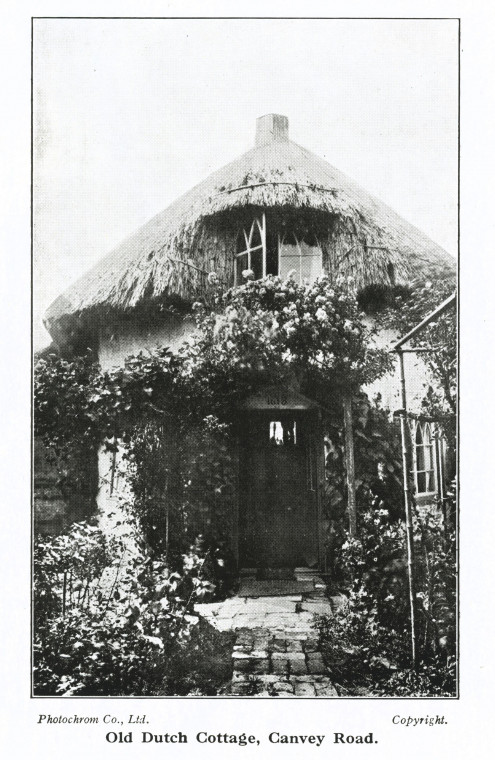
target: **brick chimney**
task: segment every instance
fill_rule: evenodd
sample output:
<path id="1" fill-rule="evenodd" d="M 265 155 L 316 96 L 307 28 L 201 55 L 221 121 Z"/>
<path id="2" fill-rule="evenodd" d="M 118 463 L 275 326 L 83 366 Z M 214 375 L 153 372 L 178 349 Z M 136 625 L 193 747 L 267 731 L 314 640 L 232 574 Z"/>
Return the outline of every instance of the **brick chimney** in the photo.
<path id="1" fill-rule="evenodd" d="M 255 146 L 258 147 L 273 142 L 286 141 L 289 139 L 288 130 L 289 125 L 287 116 L 276 114 L 267 114 L 256 119 L 256 133 Z"/>

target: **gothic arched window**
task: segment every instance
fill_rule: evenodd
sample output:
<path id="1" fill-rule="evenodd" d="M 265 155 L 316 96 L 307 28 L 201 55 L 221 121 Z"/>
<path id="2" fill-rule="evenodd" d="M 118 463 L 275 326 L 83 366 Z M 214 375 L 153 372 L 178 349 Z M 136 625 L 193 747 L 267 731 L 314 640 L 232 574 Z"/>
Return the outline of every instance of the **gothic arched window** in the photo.
<path id="1" fill-rule="evenodd" d="M 268 229 L 264 212 L 250 223 L 239 230 L 236 241 L 235 264 L 235 284 L 240 285 L 246 282 L 242 272 L 251 271 L 255 279 L 259 279 L 269 274 L 278 275 L 284 279 L 290 274 L 299 284 L 312 283 L 323 274 L 322 249 L 314 234 L 309 231 Z"/>
<path id="2" fill-rule="evenodd" d="M 417 495 L 433 493 L 436 489 L 434 442 L 430 423 L 418 421 L 417 420 L 414 433 L 414 454 L 413 458 L 414 466 L 414 477 Z"/>

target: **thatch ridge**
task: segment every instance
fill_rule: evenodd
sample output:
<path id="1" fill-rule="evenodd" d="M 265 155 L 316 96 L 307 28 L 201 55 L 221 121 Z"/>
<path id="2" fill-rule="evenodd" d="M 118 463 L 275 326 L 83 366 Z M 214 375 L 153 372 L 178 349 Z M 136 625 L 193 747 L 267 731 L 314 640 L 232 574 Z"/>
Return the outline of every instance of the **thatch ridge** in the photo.
<path id="1" fill-rule="evenodd" d="M 352 180 L 324 160 L 292 141 L 284 140 L 271 142 L 251 149 L 198 184 L 149 221 L 108 254 L 52 304 L 45 315 L 45 324 L 51 332 L 56 331 L 61 320 L 100 308 L 127 311 L 146 301 L 174 299 L 186 301 L 199 295 L 206 287 L 206 273 L 214 269 L 226 283 L 232 283 L 232 250 L 234 230 L 226 235 L 216 224 L 226 212 L 253 207 L 284 210 L 289 214 L 297 210 L 327 213 L 334 226 L 327 245 L 329 273 L 353 274 L 360 285 L 368 284 L 383 271 L 386 262 L 393 262 L 398 280 L 455 272 L 454 260 L 439 246 L 385 204 L 367 193 Z"/>

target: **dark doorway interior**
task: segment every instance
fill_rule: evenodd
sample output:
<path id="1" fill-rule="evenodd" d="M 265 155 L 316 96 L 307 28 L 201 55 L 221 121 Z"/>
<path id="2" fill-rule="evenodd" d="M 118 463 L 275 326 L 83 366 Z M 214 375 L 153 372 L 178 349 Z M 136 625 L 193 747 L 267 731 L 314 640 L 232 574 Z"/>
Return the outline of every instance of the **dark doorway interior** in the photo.
<path id="1" fill-rule="evenodd" d="M 315 414 L 310 412 L 298 412 L 272 410 L 264 412 L 253 412 L 247 416 L 240 466 L 241 497 L 239 523 L 239 555 L 241 567 L 258 568 L 260 574 L 274 574 L 284 578 L 284 572 L 299 566 L 316 566 L 318 562 L 317 509 L 317 488 L 315 446 Z"/>

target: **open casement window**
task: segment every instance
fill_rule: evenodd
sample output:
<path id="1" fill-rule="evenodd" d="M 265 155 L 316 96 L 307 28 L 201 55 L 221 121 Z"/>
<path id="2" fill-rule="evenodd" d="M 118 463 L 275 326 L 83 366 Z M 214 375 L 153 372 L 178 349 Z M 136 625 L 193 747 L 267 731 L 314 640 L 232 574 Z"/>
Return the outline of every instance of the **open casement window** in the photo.
<path id="1" fill-rule="evenodd" d="M 437 482 L 435 440 L 431 424 L 427 422 L 416 421 L 412 429 L 413 437 L 413 470 L 416 494 L 419 496 L 429 494 L 435 494 L 437 487 Z"/>
<path id="2" fill-rule="evenodd" d="M 269 274 L 279 275 L 284 279 L 291 273 L 298 284 L 312 283 L 323 274 L 322 261 L 322 250 L 315 236 L 308 233 L 301 235 L 296 232 L 290 232 L 286 231 L 281 234 L 267 226 L 266 215 L 262 215 L 254 219 L 250 226 L 246 226 L 240 229 L 237 237 L 235 259 L 235 285 L 241 285 L 245 280 L 242 273 L 246 270 L 252 270 L 255 279 L 259 279 Z"/>

